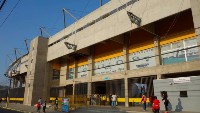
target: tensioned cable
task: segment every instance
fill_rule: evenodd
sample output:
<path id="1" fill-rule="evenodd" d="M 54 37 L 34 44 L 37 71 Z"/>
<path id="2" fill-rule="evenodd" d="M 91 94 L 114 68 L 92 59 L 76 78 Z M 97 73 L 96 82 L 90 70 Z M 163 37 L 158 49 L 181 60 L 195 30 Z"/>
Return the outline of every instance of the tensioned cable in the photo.
<path id="1" fill-rule="evenodd" d="M 84 7 L 82 12 L 86 12 L 85 11 L 89 4 L 91 0 L 88 0 L 85 6 L 86 7 Z M 81 18 L 83 15 L 82 13 Z"/>
<path id="2" fill-rule="evenodd" d="M 0 28 L 2 27 L 5 22 L 6 22 L 8 18 L 12 13 L 17 6 L 21 0 L 18 0 L 18 1 L 15 5 L 11 11 L 7 16 L 3 22 L 1 23 Z"/>
<path id="3" fill-rule="evenodd" d="M 178 12 L 175 17 L 169 28 L 165 34 L 163 38 L 160 39 L 162 39 L 166 37 L 169 32 L 174 26 L 178 20 L 178 19 L 180 15 L 180 11 L 182 8 L 184 1 L 185 0 L 182 0 L 181 4 L 180 4 Z"/>
<path id="4" fill-rule="evenodd" d="M 155 36 L 160 37 L 162 37 L 157 34 L 149 30 L 144 28 L 145 27 L 140 26 L 137 28 L 140 28 L 154 35 Z M 123 4 L 122 5 L 123 1 L 122 3 L 120 0 L 118 0 L 119 2 L 119 4 L 120 2 L 122 6 Z M 123 9 L 127 12 L 128 12 L 126 9 L 126 8 Z"/>

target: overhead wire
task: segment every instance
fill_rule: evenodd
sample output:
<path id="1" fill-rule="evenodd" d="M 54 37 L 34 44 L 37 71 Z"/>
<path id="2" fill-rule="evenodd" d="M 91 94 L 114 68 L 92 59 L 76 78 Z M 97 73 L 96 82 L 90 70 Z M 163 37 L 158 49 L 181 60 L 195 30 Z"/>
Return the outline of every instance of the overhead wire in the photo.
<path id="1" fill-rule="evenodd" d="M 11 11 L 7 16 L 3 22 L 1 23 L 0 27 L 0 29 L 3 25 L 7 20 L 14 10 L 17 6 L 21 0 L 18 0 L 18 1 L 12 9 Z"/>

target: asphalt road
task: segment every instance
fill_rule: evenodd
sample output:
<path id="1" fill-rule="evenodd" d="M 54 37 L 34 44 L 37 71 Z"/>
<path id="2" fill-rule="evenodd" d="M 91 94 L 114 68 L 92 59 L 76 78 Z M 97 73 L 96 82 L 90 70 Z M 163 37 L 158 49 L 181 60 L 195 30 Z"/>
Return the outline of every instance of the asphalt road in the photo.
<path id="1" fill-rule="evenodd" d="M 0 108 L 0 113 L 23 113 L 21 112 L 11 110 L 7 110 L 7 109 Z"/>

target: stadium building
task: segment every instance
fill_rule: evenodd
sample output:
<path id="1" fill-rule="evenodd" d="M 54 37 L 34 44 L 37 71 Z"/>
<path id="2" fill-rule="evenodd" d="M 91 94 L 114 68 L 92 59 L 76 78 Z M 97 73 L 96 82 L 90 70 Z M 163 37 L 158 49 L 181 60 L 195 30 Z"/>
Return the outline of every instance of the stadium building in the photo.
<path id="1" fill-rule="evenodd" d="M 199 76 L 200 70 L 199 61 L 200 23 L 200 0 L 122 0 L 112 0 L 107 3 L 49 38 L 38 36 L 31 41 L 30 46 L 29 53 L 19 58 L 9 66 L 5 76 L 13 78 L 13 90 L 18 88 L 22 90 L 18 97 L 12 98 L 22 98 L 23 103 L 27 105 L 34 105 L 40 97 L 44 100 L 53 100 L 54 98 L 69 97 L 72 104 L 89 104 L 89 98 L 94 94 L 98 95 L 99 101 L 95 103 L 101 105 L 101 97 L 106 95 L 108 99 L 110 94 L 115 93 L 118 97 L 118 101 L 119 105 L 128 107 L 140 101 L 141 93 L 145 92 L 148 98 L 152 95 L 160 96 L 159 92 L 167 90 L 166 86 L 155 86 L 161 88 L 154 91 L 154 87 L 153 82 L 160 83 L 157 79 L 162 79 L 184 77 Z M 193 94 L 193 99 L 199 99 L 199 93 L 189 93 L 187 97 L 179 97 L 188 100 Z M 200 90 L 197 86 L 191 90 L 199 92 Z M 191 89 L 182 89 L 185 91 Z M 168 94 L 170 99 L 170 91 Z M 187 111 L 189 109 L 183 109 Z"/>

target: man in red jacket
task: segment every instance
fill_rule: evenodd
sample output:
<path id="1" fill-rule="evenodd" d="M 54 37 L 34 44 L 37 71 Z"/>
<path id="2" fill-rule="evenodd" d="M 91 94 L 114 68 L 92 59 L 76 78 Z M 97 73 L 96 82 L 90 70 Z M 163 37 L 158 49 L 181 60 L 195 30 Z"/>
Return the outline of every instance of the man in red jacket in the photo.
<path id="1" fill-rule="evenodd" d="M 160 107 L 160 102 L 155 95 L 153 103 L 153 107 L 154 113 L 159 113 Z"/>

